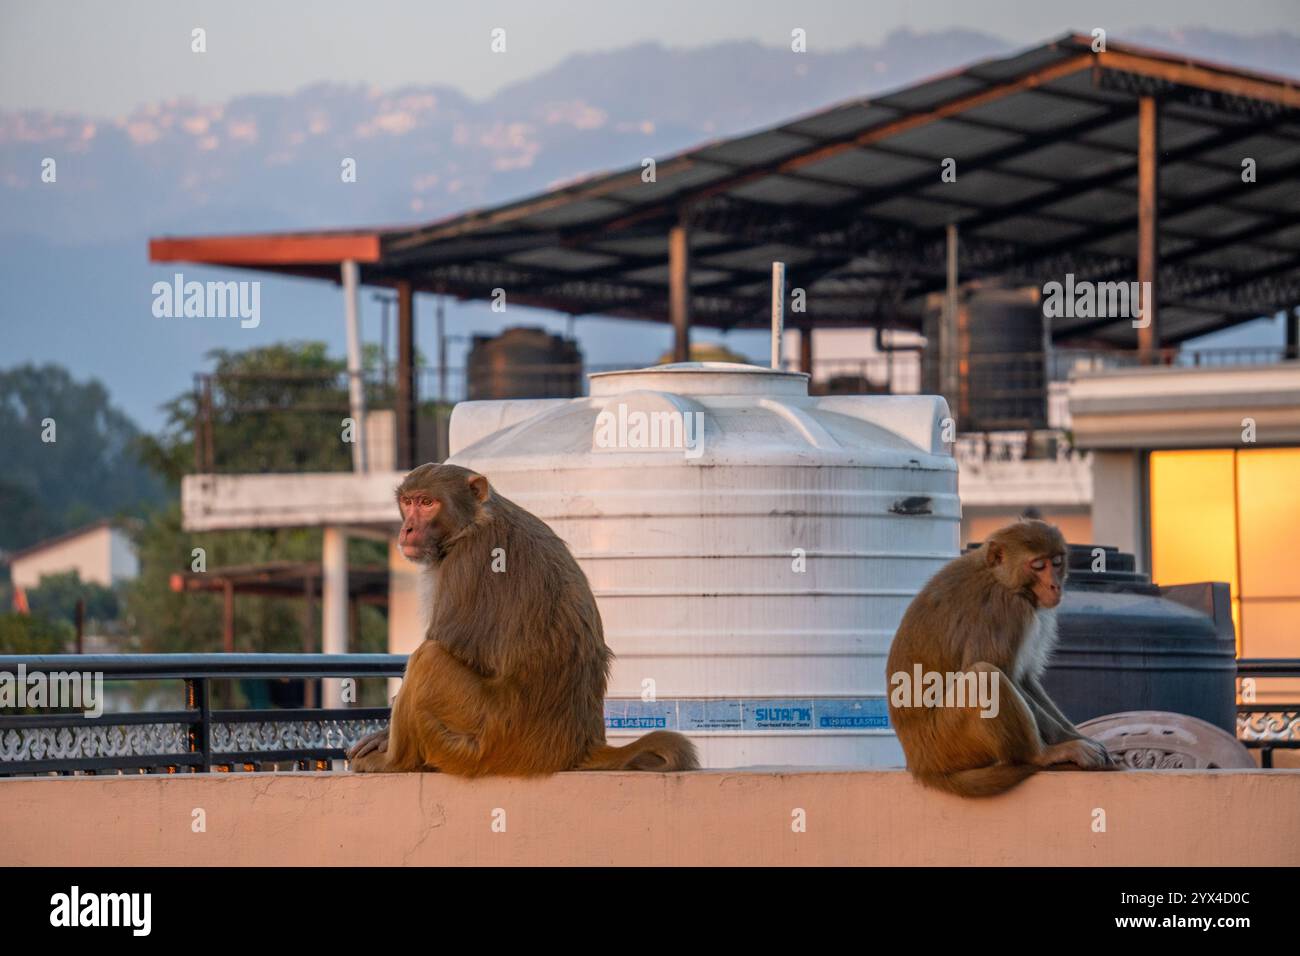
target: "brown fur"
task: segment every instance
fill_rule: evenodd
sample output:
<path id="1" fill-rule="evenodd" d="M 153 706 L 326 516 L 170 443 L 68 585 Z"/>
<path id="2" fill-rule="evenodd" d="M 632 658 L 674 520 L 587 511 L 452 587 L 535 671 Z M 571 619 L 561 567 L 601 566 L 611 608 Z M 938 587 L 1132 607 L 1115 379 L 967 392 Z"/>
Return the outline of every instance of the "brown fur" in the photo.
<path id="1" fill-rule="evenodd" d="M 1058 602 L 1065 575 L 1066 543 L 1055 526 L 1029 519 L 999 530 L 979 549 L 955 559 L 938 572 L 912 601 L 897 631 L 887 663 L 887 680 L 900 673 L 911 674 L 918 662 L 924 672 L 954 673 L 989 672 L 999 684 L 997 716 L 981 717 L 979 707 L 896 707 L 891 694 L 889 716 L 906 756 L 908 769 L 924 785 L 966 796 L 985 796 L 1000 793 L 1053 764 L 1072 763 L 1083 769 L 1113 769 L 1103 746 L 1082 736 L 1044 692 L 1039 679 L 1055 637 L 1055 612 L 1041 606 L 1048 597 Z M 1023 659 L 1020 674 L 1015 673 L 1025 640 L 1047 642 Z M 1046 571 L 1029 570 L 1030 561 L 1048 559 Z"/>
<path id="2" fill-rule="evenodd" d="M 680 734 L 656 731 L 620 748 L 605 745 L 603 704 L 612 654 L 605 645 L 599 612 L 587 580 L 563 541 L 541 520 L 489 488 L 485 478 L 458 466 L 426 464 L 412 471 L 397 490 L 398 502 L 415 500 L 405 511 L 401 541 L 410 541 L 434 576 L 434 604 L 426 639 L 410 656 L 387 734 L 373 735 L 352 749 L 354 771 L 439 771 L 463 775 L 535 775 L 575 769 L 679 771 L 698 767 L 694 746 Z M 504 552 L 505 571 L 493 571 L 494 560 Z"/>

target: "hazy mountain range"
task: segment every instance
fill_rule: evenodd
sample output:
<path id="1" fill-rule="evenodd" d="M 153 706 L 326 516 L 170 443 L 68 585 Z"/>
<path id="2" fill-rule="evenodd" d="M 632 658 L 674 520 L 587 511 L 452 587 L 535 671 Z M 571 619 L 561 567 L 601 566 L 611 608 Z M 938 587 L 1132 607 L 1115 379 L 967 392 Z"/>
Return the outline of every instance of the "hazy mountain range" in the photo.
<path id="1" fill-rule="evenodd" d="M 158 424 L 157 405 L 188 387 L 208 348 L 243 348 L 282 339 L 320 338 L 342 351 L 342 300 L 329 284 L 292 280 L 264 280 L 261 326 L 249 330 L 221 320 L 156 319 L 150 314 L 151 284 L 177 270 L 147 264 L 147 239 L 155 235 L 306 228 L 420 221 L 524 195 L 560 181 L 777 122 L 847 98 L 882 92 L 1013 48 L 995 37 L 966 31 L 919 34 L 903 31 L 876 46 L 796 56 L 784 49 L 735 42 L 681 52 L 650 44 L 572 57 L 543 74 L 477 102 L 446 86 L 414 86 L 393 90 L 319 84 L 285 95 L 243 96 L 224 103 L 156 101 L 118 118 L 35 111 L 0 112 L 0 368 L 28 360 L 61 362 L 78 376 L 103 379 L 115 401 L 147 428 Z M 1269 72 L 1294 73 L 1300 60 L 1300 37 L 1285 34 L 1251 37 L 1191 30 L 1177 33 L 1147 32 L 1116 38 Z M 649 325 L 584 319 L 579 328 L 590 361 L 649 360 L 665 347 L 667 330 Z M 452 307 L 452 330 L 463 333 L 497 328 L 504 323 L 477 305 Z M 731 336 L 732 346 L 758 355 L 764 348 L 756 333 Z M 339 174 L 343 157 L 357 160 L 358 183 L 343 184 Z M 377 339 L 377 305 L 366 301 L 366 336 Z M 548 323 L 544 313 L 520 310 L 507 321 Z M 57 161 L 57 183 L 40 181 L 45 156 Z M 422 326 L 430 309 L 419 301 Z"/>

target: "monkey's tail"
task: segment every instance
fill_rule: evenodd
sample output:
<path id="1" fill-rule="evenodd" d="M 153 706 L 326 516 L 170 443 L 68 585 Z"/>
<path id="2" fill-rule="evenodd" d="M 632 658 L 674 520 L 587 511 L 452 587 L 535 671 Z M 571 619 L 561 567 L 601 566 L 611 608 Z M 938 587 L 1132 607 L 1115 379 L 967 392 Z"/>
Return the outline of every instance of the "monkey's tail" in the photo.
<path id="1" fill-rule="evenodd" d="M 684 771 L 698 769 L 699 763 L 695 747 L 687 738 L 678 733 L 667 731 L 653 731 L 622 747 L 603 745 L 593 750 L 585 762 L 575 769 L 608 771 L 621 770 L 664 772 Z"/>
<path id="2" fill-rule="evenodd" d="M 930 774 L 918 775 L 917 779 L 926 786 L 967 797 L 979 797 L 992 796 L 1008 791 L 1038 771 L 1038 767 L 1027 764 L 997 764 L 989 766 L 943 774 Z"/>

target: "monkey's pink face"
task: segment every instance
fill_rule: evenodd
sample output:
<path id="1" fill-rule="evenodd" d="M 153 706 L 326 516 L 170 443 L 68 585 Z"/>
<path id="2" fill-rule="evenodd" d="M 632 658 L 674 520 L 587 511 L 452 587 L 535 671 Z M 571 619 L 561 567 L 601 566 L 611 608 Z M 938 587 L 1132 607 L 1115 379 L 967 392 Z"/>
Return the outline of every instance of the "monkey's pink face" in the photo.
<path id="1" fill-rule="evenodd" d="M 1064 576 L 1064 555 L 1057 554 L 1036 557 L 1026 562 L 1026 578 L 1032 578 L 1032 588 L 1038 607 L 1050 609 L 1058 606 L 1061 600 Z"/>
<path id="2" fill-rule="evenodd" d="M 409 495 L 403 495 L 399 500 L 399 508 L 404 520 L 398 538 L 399 549 L 408 560 L 419 562 L 427 560 L 436 549 L 437 544 L 436 519 L 442 507 L 440 501 L 428 494 L 416 492 Z"/>

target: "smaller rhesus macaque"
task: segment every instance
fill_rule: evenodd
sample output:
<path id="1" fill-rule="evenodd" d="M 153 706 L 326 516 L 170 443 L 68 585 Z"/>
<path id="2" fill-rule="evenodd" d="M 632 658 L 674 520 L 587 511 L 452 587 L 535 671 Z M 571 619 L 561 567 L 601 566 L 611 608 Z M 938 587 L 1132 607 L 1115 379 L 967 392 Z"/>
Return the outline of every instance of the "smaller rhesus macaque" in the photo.
<path id="1" fill-rule="evenodd" d="M 611 654 L 605 644 L 599 612 L 586 578 L 564 543 L 544 522 L 493 490 L 485 477 L 455 465 L 425 464 L 411 471 L 395 492 L 403 523 L 397 542 L 405 557 L 426 567 L 432 577 L 433 607 L 426 638 L 410 656 L 387 730 L 362 739 L 347 754 L 357 772 L 439 771 L 462 775 L 536 775 L 568 770 L 682 771 L 698 767 L 694 746 L 681 734 L 664 731 L 651 732 L 620 748 L 605 743 L 603 706 Z"/>
<path id="2" fill-rule="evenodd" d="M 904 614 L 889 654 L 886 676 L 892 687 L 901 688 L 916 674 L 954 675 L 985 681 L 998 705 L 991 714 L 969 700 L 959 707 L 944 699 L 937 707 L 910 700 L 906 706 L 896 705 L 895 694 L 890 695 L 889 716 L 904 751 L 909 771 L 924 785 L 971 797 L 1002 793 L 1041 769 L 1118 769 L 1103 745 L 1082 735 L 1049 698 L 1040 681 L 1057 636 L 1055 609 L 1060 602 L 1066 571 L 1067 544 L 1057 528 L 1040 520 L 1024 520 L 995 532 L 981 547 L 950 562 L 925 585 Z"/>

